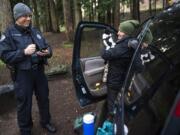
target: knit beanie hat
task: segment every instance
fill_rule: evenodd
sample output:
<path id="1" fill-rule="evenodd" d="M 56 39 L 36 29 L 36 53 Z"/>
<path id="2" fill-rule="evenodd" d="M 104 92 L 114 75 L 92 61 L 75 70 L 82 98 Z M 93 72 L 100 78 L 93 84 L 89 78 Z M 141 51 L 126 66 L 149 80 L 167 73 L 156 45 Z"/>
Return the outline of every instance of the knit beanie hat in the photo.
<path id="1" fill-rule="evenodd" d="M 151 43 L 153 40 L 153 36 L 150 30 L 151 29 L 148 29 L 144 37 L 143 42 L 148 43 L 146 44 L 151 44 Z"/>
<path id="2" fill-rule="evenodd" d="M 14 6 L 13 11 L 14 19 L 16 20 L 20 17 L 24 15 L 31 14 L 32 14 L 32 12 L 30 8 L 28 6 L 23 3 L 18 3 Z"/>
<path id="3" fill-rule="evenodd" d="M 119 29 L 120 31 L 126 33 L 124 34 L 131 35 L 135 30 L 136 29 L 140 26 L 140 25 L 139 21 L 135 20 L 128 20 L 126 21 L 125 21 L 121 23 L 120 24 Z M 152 34 L 150 30 L 151 29 L 148 29 L 146 35 L 144 37 L 143 42 L 146 42 L 144 43 L 150 44 L 152 42 L 153 38 Z"/>
<path id="4" fill-rule="evenodd" d="M 129 20 L 125 21 L 121 23 L 120 22 L 119 29 L 120 31 L 125 33 L 127 35 L 131 35 L 135 29 L 137 29 L 140 25 L 139 21 L 135 20 Z"/>

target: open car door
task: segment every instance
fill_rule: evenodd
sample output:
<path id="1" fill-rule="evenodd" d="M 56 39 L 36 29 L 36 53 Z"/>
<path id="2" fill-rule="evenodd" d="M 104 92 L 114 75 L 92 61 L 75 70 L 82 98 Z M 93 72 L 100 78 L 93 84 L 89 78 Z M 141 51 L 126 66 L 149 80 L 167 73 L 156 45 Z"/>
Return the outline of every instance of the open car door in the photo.
<path id="1" fill-rule="evenodd" d="M 75 88 L 77 97 L 80 104 L 80 106 L 84 106 L 94 102 L 96 102 L 105 98 L 107 91 L 107 89 L 105 83 L 104 84 L 102 80 L 104 69 L 105 63 L 100 54 L 101 54 L 101 49 L 104 47 L 103 44 L 102 36 L 106 29 L 116 32 L 111 26 L 102 23 L 92 22 L 80 22 L 76 30 L 73 52 L 72 69 L 72 74 Z"/>

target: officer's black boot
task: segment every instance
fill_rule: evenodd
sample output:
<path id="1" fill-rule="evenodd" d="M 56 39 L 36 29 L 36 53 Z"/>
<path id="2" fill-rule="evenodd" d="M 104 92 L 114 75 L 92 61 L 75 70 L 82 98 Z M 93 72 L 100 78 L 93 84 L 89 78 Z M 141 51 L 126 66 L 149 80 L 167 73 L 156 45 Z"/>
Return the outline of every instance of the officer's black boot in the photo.
<path id="1" fill-rule="evenodd" d="M 41 126 L 49 132 L 52 133 L 56 133 L 57 130 L 56 130 L 55 126 L 50 123 L 46 124 Z"/>

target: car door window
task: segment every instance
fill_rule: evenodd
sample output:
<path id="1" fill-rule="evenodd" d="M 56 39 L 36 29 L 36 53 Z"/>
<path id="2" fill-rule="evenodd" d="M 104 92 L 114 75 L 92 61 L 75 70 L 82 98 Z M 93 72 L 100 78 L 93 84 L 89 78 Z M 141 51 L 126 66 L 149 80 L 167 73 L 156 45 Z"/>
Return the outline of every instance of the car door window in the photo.
<path id="1" fill-rule="evenodd" d="M 103 46 L 102 43 L 102 35 L 103 31 L 102 29 L 92 28 L 84 28 L 82 32 L 81 46 L 80 53 L 80 57 L 82 58 L 95 57 L 100 56 L 100 51 Z"/>
<path id="2" fill-rule="evenodd" d="M 144 54 L 142 54 L 142 58 L 144 59 L 145 69 L 144 71 L 138 74 L 136 74 L 131 78 L 130 79 L 129 87 L 130 93 L 127 92 L 127 97 L 130 96 L 127 99 L 132 102 L 127 102 L 130 103 L 135 102 L 143 93 L 150 89 L 151 91 L 150 91 L 149 95 L 151 95 L 155 94 L 155 91 L 151 90 L 151 87 L 159 87 L 165 78 L 166 74 L 171 71 L 173 64 L 178 63 L 179 63 L 180 49 L 179 44 L 180 38 L 179 40 L 180 34 L 180 20 L 179 15 L 165 15 L 167 16 L 163 16 L 152 22 L 151 26 L 150 24 L 150 29 L 153 35 L 153 39 L 152 46 L 148 48 Z M 173 13 L 176 14 L 180 14 L 178 13 Z"/>
<path id="3" fill-rule="evenodd" d="M 114 28 L 109 25 L 103 23 L 93 22 L 83 22 L 83 21 L 78 24 L 75 36 L 74 43 L 73 53 L 72 68 L 72 74 L 76 92 L 77 97 L 81 106 L 84 106 L 100 100 L 104 99 L 107 92 L 107 89 L 105 83 L 103 83 L 102 78 L 103 80 L 104 65 L 104 61 L 101 57 L 101 50 L 104 46 L 103 45 L 103 41 L 102 37 L 105 31 L 105 30 L 109 30 L 113 33 L 117 32 Z"/>
<path id="4" fill-rule="evenodd" d="M 173 48 L 177 45 L 177 40 L 179 39 L 180 33 L 180 17 L 179 19 L 180 13 L 178 12 L 172 12 L 170 15 L 170 13 L 164 16 L 163 16 L 156 20 L 154 22 L 150 28 L 153 34 L 153 44 L 157 47 L 158 47 L 161 52 L 166 53 L 168 54 L 169 50 Z"/>
<path id="5" fill-rule="evenodd" d="M 158 51 L 158 49 L 153 47 L 149 47 L 145 52 L 145 53 L 141 55 L 147 56 L 149 60 L 146 59 L 146 61 L 144 64 L 144 70 L 141 72 L 133 74 L 132 72 L 131 76 L 133 77 L 129 77 L 129 81 L 126 94 L 126 104 L 129 105 L 133 104 L 134 103 L 144 94 L 149 92 L 149 95 L 154 94 L 154 91 L 150 89 L 154 89 L 153 86 L 154 88 L 156 84 L 159 85 L 164 78 L 163 78 L 170 68 L 170 65 L 165 56 L 160 53 L 162 52 Z M 132 67 L 134 66 L 133 64 Z"/>
<path id="6" fill-rule="evenodd" d="M 80 56 L 81 66 L 84 78 L 88 87 L 90 91 L 91 95 L 96 96 L 100 96 L 105 95 L 107 90 L 105 85 L 102 81 L 103 74 L 104 68 L 104 61 L 101 57 L 101 50 L 103 46 L 102 39 L 102 35 L 104 31 L 103 29 L 93 28 L 84 28 L 82 32 L 81 43 Z"/>

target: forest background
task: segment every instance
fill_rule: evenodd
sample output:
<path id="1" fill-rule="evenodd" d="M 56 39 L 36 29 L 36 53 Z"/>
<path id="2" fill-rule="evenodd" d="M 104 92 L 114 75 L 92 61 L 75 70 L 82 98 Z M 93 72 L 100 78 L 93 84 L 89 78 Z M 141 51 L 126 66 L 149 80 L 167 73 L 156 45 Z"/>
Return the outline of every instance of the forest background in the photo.
<path id="1" fill-rule="evenodd" d="M 138 20 L 142 22 L 149 17 L 156 14 L 163 9 L 168 6 L 172 4 L 173 0 L 0 0 L 1 4 L 0 5 L 0 32 L 3 33 L 8 26 L 14 23 L 12 10 L 14 5 L 19 2 L 22 2 L 30 6 L 33 12 L 33 25 L 42 31 L 45 36 L 50 43 L 54 51 L 54 54 L 52 58 L 49 63 L 50 66 L 46 69 L 51 71 L 57 67 L 64 72 L 67 71 L 71 64 L 71 60 L 73 44 L 73 40 L 76 27 L 80 21 L 93 21 L 105 23 L 110 25 L 117 29 L 118 29 L 119 23 L 125 20 L 130 19 L 134 19 Z M 0 61 L 0 84 L 3 84 L 9 82 L 9 74 L 7 74 L 7 69 L 5 65 Z"/>

